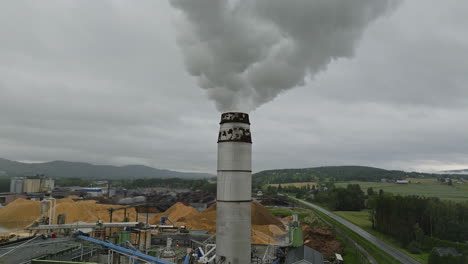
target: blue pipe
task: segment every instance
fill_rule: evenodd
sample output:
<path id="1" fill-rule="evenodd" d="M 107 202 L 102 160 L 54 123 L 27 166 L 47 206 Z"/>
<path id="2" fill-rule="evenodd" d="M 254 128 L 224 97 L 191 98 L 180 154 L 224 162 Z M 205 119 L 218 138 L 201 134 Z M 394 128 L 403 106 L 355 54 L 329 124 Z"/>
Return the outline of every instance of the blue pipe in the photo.
<path id="1" fill-rule="evenodd" d="M 275 260 L 272 264 L 278 264 L 280 260 L 280 258 L 279 258 Z"/>
<path id="2" fill-rule="evenodd" d="M 184 262 L 184 264 L 189 264 L 190 259 L 190 255 L 186 255 Z"/>
<path id="3" fill-rule="evenodd" d="M 123 247 L 117 246 L 111 243 L 105 242 L 101 240 L 96 239 L 80 235 L 78 235 L 77 238 L 88 241 L 94 243 L 99 244 L 103 246 L 125 254 L 139 258 L 153 263 L 162 264 L 176 264 L 171 262 L 153 257 L 142 253 L 141 252 L 133 251 L 129 249 Z"/>

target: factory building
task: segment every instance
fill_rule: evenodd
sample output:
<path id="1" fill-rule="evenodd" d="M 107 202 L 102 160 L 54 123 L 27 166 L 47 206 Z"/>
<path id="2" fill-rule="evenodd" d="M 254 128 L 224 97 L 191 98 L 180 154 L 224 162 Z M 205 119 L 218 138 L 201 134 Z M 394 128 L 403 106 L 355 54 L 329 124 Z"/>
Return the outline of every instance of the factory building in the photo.
<path id="1" fill-rule="evenodd" d="M 208 208 L 208 204 L 194 200 L 193 207 L 177 203 L 159 215 L 149 218 L 150 208 L 144 196 L 128 197 L 119 201 L 120 206 L 89 203 L 83 215 L 90 217 L 84 222 L 65 223 L 67 214 L 74 214 L 72 208 L 83 202 L 74 200 L 62 202 L 68 209 L 59 213 L 55 198 L 47 197 L 41 204 L 41 219 L 26 229 L 31 232 L 44 232 L 53 237 L 59 235 L 64 240 L 46 242 L 54 245 L 54 253 L 44 254 L 45 249 L 37 249 L 34 243 L 22 249 L 38 256 L 31 263 L 46 263 L 72 261 L 76 263 L 108 263 L 211 264 L 325 264 L 323 254 L 304 245 L 303 230 L 297 215 L 293 215 L 286 225 L 259 204 L 252 204 L 252 144 L 249 115 L 244 113 L 231 112 L 222 114 L 218 139 L 217 184 L 216 205 Z M 10 187 L 14 189 L 22 188 L 22 192 L 36 192 L 40 190 L 53 188 L 54 184 L 52 179 L 39 176 L 13 179 Z M 89 197 L 102 197 L 110 189 L 109 183 L 101 182 L 97 186 L 85 188 L 79 187 L 79 192 Z M 22 263 L 32 259 L 28 254 L 10 254 L 7 263 Z M 144 208 L 145 220 L 141 220 L 142 207 Z M 47 195 L 44 193 L 33 193 L 28 196 Z M 256 221 L 252 226 L 252 214 Z M 337 257 L 334 263 L 341 263 Z M 85 209 L 79 205 L 79 210 Z M 266 226 L 269 231 L 263 231 Z"/>
<path id="2" fill-rule="evenodd" d="M 33 177 L 34 178 L 27 178 L 24 180 L 23 191 L 26 193 L 35 193 L 40 192 L 41 182 L 41 180 L 42 179 Z"/>
<path id="3" fill-rule="evenodd" d="M 42 191 L 50 191 L 54 189 L 55 185 L 55 181 L 53 179 L 49 178 L 41 178 L 40 189 Z"/>
<path id="4" fill-rule="evenodd" d="M 0 193 L 0 204 L 1 206 L 5 206 L 17 199 L 19 198 L 26 199 L 27 197 L 26 195 L 14 193 Z"/>
<path id="5" fill-rule="evenodd" d="M 15 177 L 10 180 L 10 193 L 20 194 L 24 192 L 23 190 L 24 182 L 24 178 L 22 177 Z"/>
<path id="6" fill-rule="evenodd" d="M 303 247 L 294 248 L 288 251 L 288 253 L 285 259 L 285 264 L 323 264 L 324 260 L 323 255 L 319 252 L 311 248 L 306 246 L 301 246 Z"/>
<path id="7" fill-rule="evenodd" d="M 103 192 L 102 188 L 92 187 L 88 187 L 90 188 L 83 188 L 78 191 L 85 193 L 86 193 L 86 196 L 89 197 L 101 197 L 103 196 Z"/>
<path id="8" fill-rule="evenodd" d="M 18 194 L 25 193 L 32 193 L 49 192 L 53 190 L 55 186 L 55 182 L 53 178 L 46 177 L 43 175 L 36 175 L 38 176 L 20 177 L 16 177 L 11 179 L 10 184 L 10 192 Z"/>

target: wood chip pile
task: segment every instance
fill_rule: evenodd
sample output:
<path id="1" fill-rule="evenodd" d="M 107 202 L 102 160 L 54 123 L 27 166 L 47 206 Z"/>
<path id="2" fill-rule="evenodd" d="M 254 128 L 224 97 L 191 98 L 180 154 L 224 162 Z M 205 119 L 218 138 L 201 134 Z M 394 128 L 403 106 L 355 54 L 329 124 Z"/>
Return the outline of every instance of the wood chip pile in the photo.
<path id="1" fill-rule="evenodd" d="M 184 225 L 190 230 L 205 230 L 211 233 L 216 233 L 216 203 L 204 211 L 200 213 L 195 209 L 181 203 L 177 203 L 171 207 L 165 212 L 154 217 L 149 223 L 158 224 L 162 216 L 167 217 L 178 226 Z M 252 242 L 258 244 L 276 244 L 275 236 L 281 236 L 287 234 L 284 225 L 281 220 L 271 214 L 265 207 L 258 203 L 252 203 L 251 211 L 252 219 Z"/>
<path id="2" fill-rule="evenodd" d="M 66 214 L 66 223 L 73 223 L 79 221 L 93 223 L 99 220 L 106 222 L 110 221 L 108 208 L 114 208 L 121 207 L 118 205 L 112 205 L 96 204 L 96 201 L 89 200 L 87 201 L 75 201 L 70 198 L 65 198 L 63 199 L 57 199 L 56 212 L 56 217 L 60 214 Z M 17 199 L 3 208 L 0 208 L 0 225 L 16 229 L 20 228 L 24 228 L 41 218 L 41 202 L 22 199 Z M 121 222 L 124 218 L 124 210 L 120 210 L 113 212 L 113 222 Z M 127 215 L 131 220 L 135 219 L 135 211 L 132 207 L 127 210 Z"/>

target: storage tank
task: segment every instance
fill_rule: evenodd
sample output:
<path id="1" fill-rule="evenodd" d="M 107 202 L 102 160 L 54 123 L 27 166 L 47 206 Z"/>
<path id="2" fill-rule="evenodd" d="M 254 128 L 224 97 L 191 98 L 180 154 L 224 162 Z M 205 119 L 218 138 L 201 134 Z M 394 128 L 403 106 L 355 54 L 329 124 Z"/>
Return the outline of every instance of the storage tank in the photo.
<path id="1" fill-rule="evenodd" d="M 41 183 L 41 179 L 39 178 L 28 178 L 24 180 L 24 190 L 22 190 L 26 193 L 35 193 L 40 192 Z"/>
<path id="2" fill-rule="evenodd" d="M 10 192 L 13 193 L 20 194 L 24 192 L 24 178 L 19 177 L 15 177 L 10 180 Z"/>

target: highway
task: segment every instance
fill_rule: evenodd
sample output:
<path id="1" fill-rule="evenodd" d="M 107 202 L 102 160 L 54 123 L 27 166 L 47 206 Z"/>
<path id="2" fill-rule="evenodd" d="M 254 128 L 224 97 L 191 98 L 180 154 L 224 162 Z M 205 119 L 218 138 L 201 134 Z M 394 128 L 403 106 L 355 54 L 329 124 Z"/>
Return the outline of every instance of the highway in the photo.
<path id="1" fill-rule="evenodd" d="M 342 218 L 336 215 L 331 212 L 311 203 L 291 197 L 299 202 L 311 207 L 323 213 L 337 221 L 361 236 L 362 237 L 375 245 L 385 252 L 393 257 L 397 260 L 404 264 L 421 264 L 421 263 L 397 249 L 389 245 L 383 241 L 372 235 L 361 228 Z"/>

